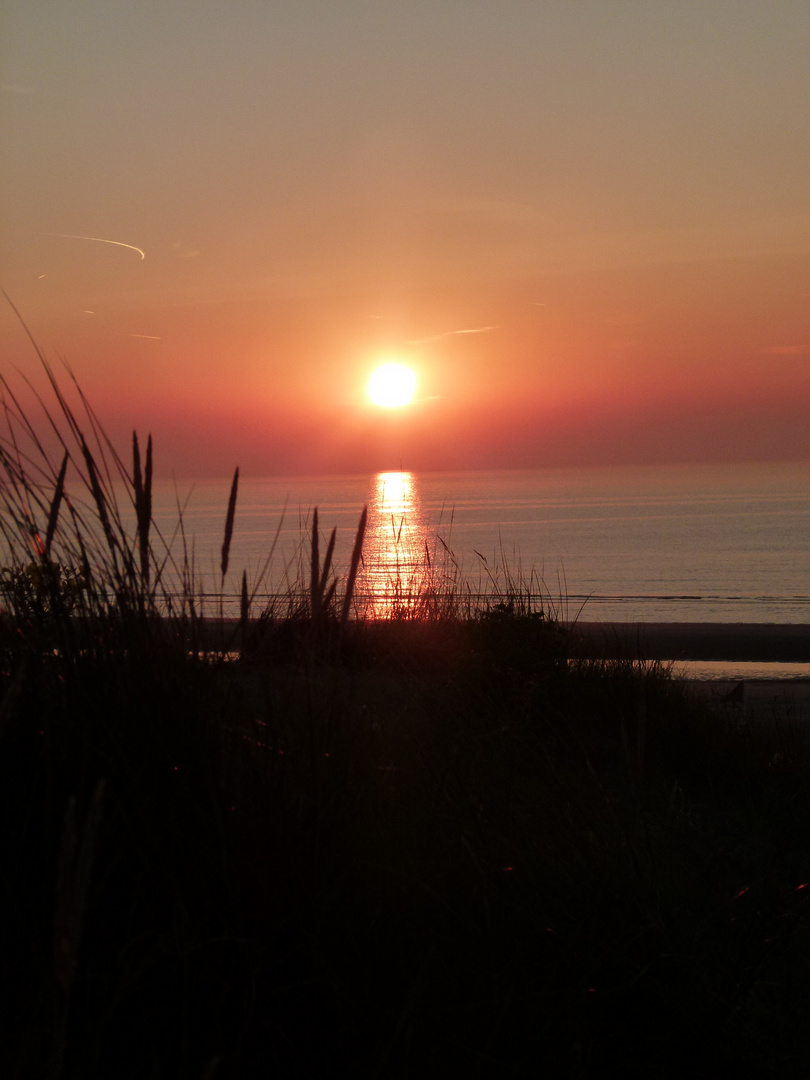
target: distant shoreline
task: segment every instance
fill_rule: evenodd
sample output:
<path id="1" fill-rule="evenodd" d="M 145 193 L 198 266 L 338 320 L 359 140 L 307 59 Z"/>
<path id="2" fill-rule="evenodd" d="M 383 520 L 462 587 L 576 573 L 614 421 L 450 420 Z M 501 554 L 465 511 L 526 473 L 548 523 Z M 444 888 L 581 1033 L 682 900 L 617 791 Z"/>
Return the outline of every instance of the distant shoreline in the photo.
<path id="1" fill-rule="evenodd" d="M 562 623 L 571 633 L 572 653 L 591 658 L 624 658 L 644 660 L 782 663 L 810 663 L 810 624 L 734 623 L 698 623 L 584 622 Z M 239 632 L 239 619 L 227 618 L 204 618 L 200 628 L 202 635 L 211 644 L 236 640 Z M 251 625 L 257 625 L 259 620 L 250 620 Z"/>
<path id="2" fill-rule="evenodd" d="M 608 658 L 619 656 L 648 660 L 798 663 L 810 663 L 810 624 L 706 623 L 614 623 L 579 622 L 570 626 L 575 643 L 584 654 Z"/>

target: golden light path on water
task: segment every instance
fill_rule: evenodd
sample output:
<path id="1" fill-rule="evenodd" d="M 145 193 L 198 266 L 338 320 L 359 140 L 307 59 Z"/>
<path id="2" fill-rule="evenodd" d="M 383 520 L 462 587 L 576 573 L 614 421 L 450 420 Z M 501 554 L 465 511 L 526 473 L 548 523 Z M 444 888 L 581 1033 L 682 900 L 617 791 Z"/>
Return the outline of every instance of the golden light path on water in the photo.
<path id="1" fill-rule="evenodd" d="M 430 578 L 433 563 L 430 555 L 428 531 L 414 474 L 407 472 L 383 472 L 375 476 L 369 500 L 369 512 L 362 573 L 360 577 L 358 593 L 367 613 L 376 617 L 389 617 L 407 614 L 423 595 Z"/>

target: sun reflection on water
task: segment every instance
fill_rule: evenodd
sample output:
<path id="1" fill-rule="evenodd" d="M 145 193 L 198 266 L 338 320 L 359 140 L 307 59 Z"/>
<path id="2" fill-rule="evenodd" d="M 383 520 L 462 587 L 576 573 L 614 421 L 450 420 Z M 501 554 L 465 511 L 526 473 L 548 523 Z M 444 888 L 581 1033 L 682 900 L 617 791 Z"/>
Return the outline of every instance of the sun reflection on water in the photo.
<path id="1" fill-rule="evenodd" d="M 359 590 L 365 600 L 368 614 L 378 618 L 388 618 L 407 614 L 419 597 L 430 568 L 430 557 L 428 553 L 428 531 L 415 476 L 408 472 L 386 472 L 375 475 L 369 501 L 369 514 L 364 555 L 364 565 Z"/>

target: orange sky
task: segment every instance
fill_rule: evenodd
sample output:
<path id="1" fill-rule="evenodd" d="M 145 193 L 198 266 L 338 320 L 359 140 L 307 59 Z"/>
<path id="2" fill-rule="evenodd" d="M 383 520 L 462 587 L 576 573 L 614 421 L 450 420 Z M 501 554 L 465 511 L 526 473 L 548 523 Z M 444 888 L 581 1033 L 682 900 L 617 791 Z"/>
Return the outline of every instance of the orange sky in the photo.
<path id="1" fill-rule="evenodd" d="M 274 3 L 37 3 L 9 1 L 2 26 L 1 284 L 50 358 L 67 358 L 112 434 L 124 441 L 134 425 L 155 435 L 159 468 L 183 476 L 227 475 L 237 463 L 248 474 L 470 468 L 589 463 L 787 459 L 810 457 L 810 82 L 807 78 L 810 14 L 806 1 L 714 0 L 710 3 L 538 2 Z M 416 401 L 397 413 L 372 408 L 363 391 L 373 365 L 386 358 L 411 363 L 420 377 Z M 0 309 L 0 364 L 33 370 L 33 353 L 9 308 Z"/>

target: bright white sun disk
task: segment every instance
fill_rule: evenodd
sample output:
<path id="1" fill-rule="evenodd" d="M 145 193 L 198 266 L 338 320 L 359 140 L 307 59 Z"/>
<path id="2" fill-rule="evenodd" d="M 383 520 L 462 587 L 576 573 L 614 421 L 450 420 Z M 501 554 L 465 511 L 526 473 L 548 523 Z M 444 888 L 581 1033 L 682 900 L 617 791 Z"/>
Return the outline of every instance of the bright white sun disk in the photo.
<path id="1" fill-rule="evenodd" d="M 367 392 L 370 399 L 376 405 L 388 408 L 400 407 L 407 404 L 412 400 L 416 386 L 416 376 L 412 369 L 402 364 L 393 362 L 384 364 L 375 369 L 368 383 Z"/>

